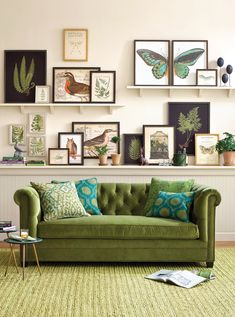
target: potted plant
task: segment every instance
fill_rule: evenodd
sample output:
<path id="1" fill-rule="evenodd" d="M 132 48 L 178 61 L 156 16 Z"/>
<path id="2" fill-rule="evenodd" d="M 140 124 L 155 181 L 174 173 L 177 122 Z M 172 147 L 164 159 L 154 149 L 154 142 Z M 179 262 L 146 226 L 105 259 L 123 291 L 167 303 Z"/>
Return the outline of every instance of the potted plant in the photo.
<path id="1" fill-rule="evenodd" d="M 107 145 L 103 146 L 96 146 L 95 149 L 98 154 L 99 160 L 99 165 L 107 165 L 108 151 L 109 150 Z"/>
<path id="2" fill-rule="evenodd" d="M 227 166 L 235 165 L 235 140 L 234 135 L 231 134 L 227 132 L 225 132 L 225 138 L 221 140 L 218 141 L 216 145 L 216 149 L 220 155 L 221 154 L 223 153 L 224 161 L 224 165 Z"/>
<path id="3" fill-rule="evenodd" d="M 116 153 L 112 153 L 114 154 L 111 154 L 112 161 L 112 165 L 117 166 L 115 165 L 120 165 L 121 154 Z M 115 144 L 118 144 L 120 141 L 121 140 L 119 136 L 113 136 L 111 140 L 110 141 Z"/>

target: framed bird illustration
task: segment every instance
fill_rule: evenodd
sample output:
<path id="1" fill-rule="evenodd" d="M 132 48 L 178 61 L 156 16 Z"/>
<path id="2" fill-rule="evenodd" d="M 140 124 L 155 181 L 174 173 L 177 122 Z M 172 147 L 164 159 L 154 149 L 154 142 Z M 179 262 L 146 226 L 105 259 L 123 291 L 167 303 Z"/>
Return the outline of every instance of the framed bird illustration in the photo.
<path id="1" fill-rule="evenodd" d="M 134 40 L 134 85 L 145 86 L 162 86 L 169 85 L 170 81 L 169 74 L 170 74 L 169 67 L 169 59 L 170 45 L 170 41 L 166 40 Z"/>
<path id="2" fill-rule="evenodd" d="M 190 40 L 186 41 L 180 40 L 172 41 L 172 85 L 179 86 L 196 86 L 196 69 L 208 69 L 208 41 L 204 40 Z"/>

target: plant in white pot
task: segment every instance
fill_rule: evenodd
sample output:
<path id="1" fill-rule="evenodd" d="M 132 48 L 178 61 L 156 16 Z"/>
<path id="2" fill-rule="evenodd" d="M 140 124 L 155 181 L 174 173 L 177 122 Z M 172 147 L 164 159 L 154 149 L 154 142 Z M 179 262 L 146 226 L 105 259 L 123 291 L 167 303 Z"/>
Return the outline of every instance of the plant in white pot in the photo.
<path id="1" fill-rule="evenodd" d="M 220 155 L 221 154 L 223 153 L 224 161 L 224 165 L 227 166 L 235 165 L 235 140 L 234 135 L 231 134 L 227 132 L 222 133 L 225 134 L 225 138 L 221 140 L 218 141 L 216 145 L 216 149 Z"/>
<path id="2" fill-rule="evenodd" d="M 96 146 L 95 149 L 98 155 L 99 161 L 99 165 L 108 165 L 107 161 L 109 148 L 108 147 L 107 145 L 103 146 Z"/>
<path id="3" fill-rule="evenodd" d="M 114 154 L 111 154 L 112 161 L 112 165 L 116 166 L 119 165 L 120 165 L 121 154 L 117 153 L 112 153 Z M 113 136 L 111 140 L 110 141 L 115 144 L 118 144 L 120 141 L 121 140 L 119 136 Z"/>

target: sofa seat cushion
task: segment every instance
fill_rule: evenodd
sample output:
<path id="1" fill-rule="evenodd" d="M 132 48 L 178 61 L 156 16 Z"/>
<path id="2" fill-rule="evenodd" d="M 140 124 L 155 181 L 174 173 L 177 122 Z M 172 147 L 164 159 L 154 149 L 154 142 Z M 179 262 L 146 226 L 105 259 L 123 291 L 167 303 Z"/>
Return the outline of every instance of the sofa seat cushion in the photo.
<path id="1" fill-rule="evenodd" d="M 154 218 L 142 216 L 123 216 L 125 215 L 118 216 L 105 215 L 98 217 L 93 216 L 89 217 L 59 219 L 54 221 L 40 222 L 38 225 L 38 236 L 42 238 L 58 238 L 65 239 L 63 238 L 100 239 L 181 239 L 195 239 L 199 238 L 199 233 L 198 226 L 190 222 L 186 223 L 177 220 L 161 218 Z"/>

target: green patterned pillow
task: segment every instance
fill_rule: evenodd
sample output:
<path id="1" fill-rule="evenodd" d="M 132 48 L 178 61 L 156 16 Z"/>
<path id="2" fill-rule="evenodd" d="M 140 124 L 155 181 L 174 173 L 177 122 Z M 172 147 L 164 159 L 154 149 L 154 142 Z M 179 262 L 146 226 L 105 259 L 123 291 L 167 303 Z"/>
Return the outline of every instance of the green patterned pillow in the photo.
<path id="1" fill-rule="evenodd" d="M 162 180 L 154 178 L 152 178 L 149 192 L 146 204 L 144 208 L 145 213 L 149 212 L 154 203 L 155 200 L 159 192 L 159 191 L 170 192 L 178 193 L 179 192 L 190 192 L 194 183 L 194 179 L 179 181 L 172 181 Z"/>
<path id="2" fill-rule="evenodd" d="M 36 189 L 40 197 L 40 201 L 44 219 L 44 221 L 48 221 L 53 220 L 64 218 L 75 218 L 84 216 L 88 216 L 83 206 L 78 197 L 76 189 L 75 184 L 70 182 L 66 183 L 54 184 L 42 184 L 31 182 L 32 187 Z"/>
<path id="3" fill-rule="evenodd" d="M 151 209 L 147 214 L 146 216 L 151 217 L 157 217 L 170 218 L 178 220 L 185 222 L 189 222 L 189 216 L 190 208 L 194 198 L 195 192 L 176 193 L 172 193 L 160 191 L 154 202 L 154 204 Z"/>

